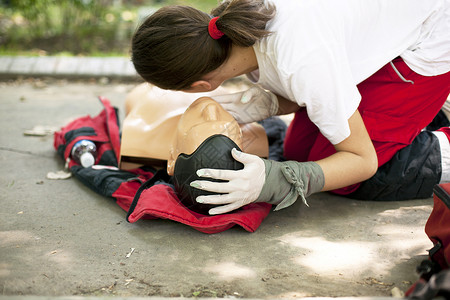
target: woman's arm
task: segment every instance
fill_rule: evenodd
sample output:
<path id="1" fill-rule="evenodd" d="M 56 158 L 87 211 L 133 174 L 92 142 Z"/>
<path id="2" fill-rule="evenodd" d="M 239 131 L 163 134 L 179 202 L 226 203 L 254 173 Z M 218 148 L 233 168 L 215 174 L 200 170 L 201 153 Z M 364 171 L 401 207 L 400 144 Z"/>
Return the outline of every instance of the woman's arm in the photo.
<path id="1" fill-rule="evenodd" d="M 325 183 L 323 191 L 327 191 L 345 187 L 365 180 L 373 176 L 377 170 L 378 166 L 377 155 L 367 131 L 358 110 L 348 119 L 351 133 L 349 137 L 335 146 L 337 153 L 316 162 L 322 168 L 325 178 Z M 292 113 L 297 111 L 301 108 L 297 103 L 289 100 L 277 95 L 279 106 L 278 115 L 282 115 Z"/>
<path id="2" fill-rule="evenodd" d="M 349 119 L 349 124 L 351 133 L 349 137 L 335 146 L 337 153 L 316 162 L 322 167 L 325 178 L 325 183 L 323 191 L 327 191 L 344 187 L 363 181 L 373 176 L 377 170 L 378 164 L 376 152 L 358 110 Z"/>
<path id="3" fill-rule="evenodd" d="M 279 108 L 278 106 L 278 111 L 277 115 L 284 115 L 296 112 L 297 111 L 300 109 L 300 106 L 295 102 L 287 99 L 281 96 L 277 95 L 276 95 L 278 100 Z"/>

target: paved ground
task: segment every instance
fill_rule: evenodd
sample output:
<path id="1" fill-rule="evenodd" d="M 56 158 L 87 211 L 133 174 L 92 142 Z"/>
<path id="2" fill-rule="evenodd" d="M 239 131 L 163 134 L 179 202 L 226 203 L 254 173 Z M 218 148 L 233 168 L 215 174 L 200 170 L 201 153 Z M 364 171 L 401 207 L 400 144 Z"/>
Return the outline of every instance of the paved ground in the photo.
<path id="1" fill-rule="evenodd" d="M 37 125 L 42 125 L 59 128 L 75 118 L 89 114 L 96 115 L 101 108 L 96 96 L 105 96 L 122 111 L 125 95 L 134 85 L 120 83 L 98 84 L 96 80 L 77 82 L 62 80 L 25 80 L 0 84 L 0 204 L 0 299 L 21 295 L 38 296 L 109 296 L 208 297 L 257 298 L 327 296 L 390 296 L 393 289 L 404 291 L 416 280 L 415 267 L 425 256 L 431 245 L 424 232 L 424 225 L 432 207 L 432 199 L 382 203 L 352 200 L 323 193 L 311 196 L 309 209 L 300 203 L 278 212 L 271 212 L 255 233 L 249 233 L 237 227 L 219 234 L 208 235 L 196 231 L 184 225 L 165 220 L 142 220 L 132 224 L 125 222 L 126 213 L 114 201 L 95 194 L 75 179 L 58 181 L 46 179 L 47 172 L 62 169 L 63 163 L 52 147 L 53 139 L 51 135 L 41 137 L 27 136 L 23 133 Z M 136 249 L 130 257 L 126 257 L 132 248 Z"/>

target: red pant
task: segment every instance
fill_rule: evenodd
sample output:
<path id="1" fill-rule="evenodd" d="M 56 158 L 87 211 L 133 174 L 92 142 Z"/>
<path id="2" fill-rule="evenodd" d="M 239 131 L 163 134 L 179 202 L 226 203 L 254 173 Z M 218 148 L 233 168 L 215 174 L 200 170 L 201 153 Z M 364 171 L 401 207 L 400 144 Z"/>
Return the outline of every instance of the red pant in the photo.
<path id="1" fill-rule="evenodd" d="M 358 108 L 370 137 L 377 153 L 379 167 L 391 159 L 396 152 L 410 144 L 417 135 L 431 122 L 445 102 L 450 92 L 450 72 L 436 76 L 423 76 L 414 72 L 399 58 L 392 61 L 396 68 L 403 77 L 401 78 L 390 64 L 386 65 L 370 77 L 358 85 L 362 99 Z M 287 131 L 284 146 L 284 155 L 286 159 L 300 161 L 315 161 L 327 157 L 336 152 L 333 145 L 320 133 L 318 129 L 309 119 L 305 109 L 301 109 L 296 114 Z M 348 194 L 358 189 L 359 183 L 333 192 L 340 194 Z"/>

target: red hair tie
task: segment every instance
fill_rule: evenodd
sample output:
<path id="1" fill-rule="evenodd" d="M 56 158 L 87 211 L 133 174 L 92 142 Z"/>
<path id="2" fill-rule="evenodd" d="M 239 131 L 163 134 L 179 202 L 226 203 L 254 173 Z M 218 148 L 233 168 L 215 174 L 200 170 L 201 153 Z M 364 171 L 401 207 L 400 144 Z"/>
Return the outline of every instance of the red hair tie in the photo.
<path id="1" fill-rule="evenodd" d="M 219 17 L 215 17 L 211 19 L 208 26 L 208 31 L 211 37 L 216 40 L 221 38 L 224 34 L 224 33 L 220 31 L 217 27 L 216 23 Z"/>

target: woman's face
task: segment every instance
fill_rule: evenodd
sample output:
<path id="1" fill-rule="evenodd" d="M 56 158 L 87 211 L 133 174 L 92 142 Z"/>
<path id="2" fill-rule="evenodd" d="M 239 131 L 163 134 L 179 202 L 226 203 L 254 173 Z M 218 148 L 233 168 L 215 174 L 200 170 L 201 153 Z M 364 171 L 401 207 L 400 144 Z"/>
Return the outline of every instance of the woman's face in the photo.
<path id="1" fill-rule="evenodd" d="M 216 102 L 210 98 L 204 97 L 198 99 L 192 103 L 181 117 L 178 123 L 174 140 L 170 152 L 170 157 L 167 170 L 169 175 L 173 175 L 175 161 L 180 153 L 188 154 L 192 154 L 204 140 L 213 135 L 217 134 L 221 134 L 228 137 L 235 142 L 238 146 L 242 148 L 242 134 L 240 126 L 235 119 Z"/>

